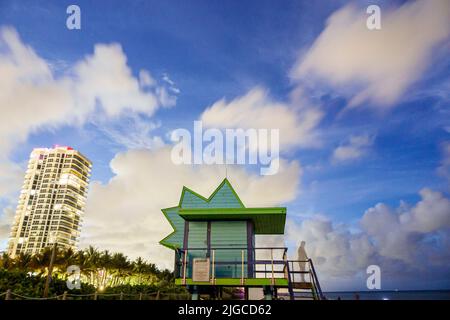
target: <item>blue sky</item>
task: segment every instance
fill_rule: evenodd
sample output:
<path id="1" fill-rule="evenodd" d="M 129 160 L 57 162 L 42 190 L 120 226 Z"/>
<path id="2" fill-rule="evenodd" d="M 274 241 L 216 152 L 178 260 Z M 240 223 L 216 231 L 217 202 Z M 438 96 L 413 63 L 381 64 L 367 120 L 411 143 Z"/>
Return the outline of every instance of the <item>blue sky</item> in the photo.
<path id="1" fill-rule="evenodd" d="M 93 162 L 92 181 L 96 181 L 92 197 L 111 186 L 110 179 L 122 173 L 111 169 L 111 160 L 116 159 L 119 166 L 120 157 L 143 147 L 154 153 L 159 148 L 148 141 L 158 136 L 164 144 L 169 145 L 168 133 L 175 128 L 191 128 L 207 109 L 223 98 L 228 103 L 246 95 L 254 88 L 262 88 L 270 98 L 296 114 L 305 111 L 302 101 L 307 101 L 307 110 L 320 110 L 321 118 L 311 129 L 318 137 L 309 148 L 299 144 L 281 149 L 281 157 L 289 163 L 298 163 L 300 167 L 295 177 L 287 177 L 284 183 L 298 186 L 293 189 L 274 191 L 293 194 L 278 201 L 287 206 L 293 222 L 301 224 L 304 219 L 319 216 L 332 222 L 335 227 L 344 224 L 351 233 L 364 233 L 377 238 L 366 230 L 361 231 L 360 223 L 366 211 L 380 203 L 388 205 L 394 213 L 402 201 L 408 203 L 414 216 L 414 208 L 423 198 L 419 192 L 425 188 L 438 192 L 444 202 L 449 196 L 449 161 L 446 152 L 450 139 L 449 80 L 450 64 L 448 52 L 450 25 L 442 18 L 443 31 L 437 33 L 438 23 L 427 30 L 426 38 L 435 40 L 431 43 L 418 37 L 399 38 L 400 48 L 391 48 L 393 41 L 379 44 L 388 53 L 402 54 L 402 50 L 419 52 L 417 56 L 411 56 L 410 66 L 389 72 L 389 56 L 366 61 L 376 69 L 378 64 L 384 78 L 415 78 L 411 82 L 398 80 L 404 87 L 386 104 L 374 90 L 384 84 L 372 67 L 355 67 L 355 71 L 341 75 L 337 64 L 336 71 L 322 71 L 322 53 L 326 51 L 326 31 L 334 25 L 326 20 L 340 10 L 359 10 L 361 20 L 368 16 L 364 11 L 368 4 L 377 3 L 387 18 L 384 32 L 389 32 L 390 22 L 399 17 L 389 15 L 410 6 L 426 5 L 412 1 L 363 1 L 359 2 L 331 1 L 76 1 L 81 9 L 81 30 L 69 30 L 65 27 L 67 7 L 72 1 L 0 1 L 0 26 L 15 29 L 22 42 L 51 67 L 55 81 L 72 75 L 74 64 L 93 55 L 96 44 L 119 43 L 132 77 L 137 79 L 141 69 L 148 70 L 160 88 L 164 88 L 176 98 L 174 105 L 166 106 L 161 103 L 151 112 L 130 111 L 110 118 L 100 104 L 94 112 L 86 112 L 78 122 L 67 116 L 68 121 L 43 120 L 20 131 L 24 138 L 12 139 L 3 160 L 24 167 L 32 148 L 50 146 L 56 144 L 72 146 L 87 155 Z M 448 213 L 444 205 L 442 225 L 422 233 L 424 238 L 439 235 L 447 245 L 449 236 Z M 14 208 L 20 185 L 10 184 L 0 196 L 3 209 Z M 349 280 L 344 285 L 330 276 L 330 288 L 363 287 L 360 280 Z M 357 107 L 348 109 L 352 99 L 365 88 L 370 91 L 367 99 Z M 448 267 L 439 265 L 439 278 L 433 288 L 450 285 L 441 281 L 449 274 Z M 348 158 L 332 158 L 338 147 L 357 152 Z M 391 282 L 405 287 L 412 284 L 409 278 L 397 282 L 394 275 Z M 376 255 L 398 260 L 402 259 L 380 249 Z M 135 135 L 146 124 L 156 127 L 141 135 Z M 97 246 L 122 249 L 110 240 Z M 430 16 L 424 15 L 411 24 L 428 23 Z M 185 180 L 173 185 L 175 199 Z M 311 68 L 296 77 L 297 66 Z M 292 98 L 297 89 L 302 89 L 302 100 Z M 439 255 L 445 260 L 448 255 L 445 245 Z M 8 116 L 8 106 L 0 105 L 4 117 Z M 88 239 L 96 239 L 92 230 L 85 234 Z M 434 10 L 445 3 L 429 4 Z M 298 240 L 295 235 L 287 241 L 293 244 Z M 212 190 L 215 182 L 211 182 L 204 190 Z M 136 252 L 143 255 L 153 250 L 148 249 Z M 244 167 L 245 172 L 253 174 L 252 168 Z M 310 249 L 319 256 L 319 247 Z M 333 60 L 334 50 L 330 50 L 329 60 Z M 12 129 L 3 137 L 9 140 Z M 298 234 L 305 232 L 303 224 Z M 221 177 L 214 177 L 217 185 Z M 200 183 L 193 177 L 193 184 Z M 324 267 L 324 272 L 333 273 Z"/>

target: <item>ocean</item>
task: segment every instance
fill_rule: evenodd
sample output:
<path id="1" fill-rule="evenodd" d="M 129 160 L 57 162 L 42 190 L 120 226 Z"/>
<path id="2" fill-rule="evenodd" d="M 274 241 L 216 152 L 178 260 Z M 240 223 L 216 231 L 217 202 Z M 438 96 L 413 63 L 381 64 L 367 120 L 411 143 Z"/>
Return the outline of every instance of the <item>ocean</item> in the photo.
<path id="1" fill-rule="evenodd" d="M 450 290 L 425 290 L 403 291 L 385 291 L 375 290 L 373 291 L 364 291 L 342 292 L 324 292 L 324 294 L 327 299 L 334 300 L 340 299 L 343 300 L 356 300 L 358 295 L 360 300 L 450 300 Z"/>

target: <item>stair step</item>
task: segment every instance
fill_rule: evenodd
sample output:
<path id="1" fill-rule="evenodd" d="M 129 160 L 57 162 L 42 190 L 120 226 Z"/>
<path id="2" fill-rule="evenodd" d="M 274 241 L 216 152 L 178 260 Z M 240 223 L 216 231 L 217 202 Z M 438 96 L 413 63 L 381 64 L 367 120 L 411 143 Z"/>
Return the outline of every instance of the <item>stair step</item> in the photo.
<path id="1" fill-rule="evenodd" d="M 312 289 L 312 283 L 308 282 L 295 282 L 297 283 L 292 283 L 293 290 L 294 289 L 308 289 L 308 290 Z"/>
<path id="2" fill-rule="evenodd" d="M 311 295 L 302 295 L 294 294 L 294 299 L 312 300 L 316 299 Z M 290 295 L 288 294 L 278 294 L 278 298 L 281 299 L 290 299 Z"/>

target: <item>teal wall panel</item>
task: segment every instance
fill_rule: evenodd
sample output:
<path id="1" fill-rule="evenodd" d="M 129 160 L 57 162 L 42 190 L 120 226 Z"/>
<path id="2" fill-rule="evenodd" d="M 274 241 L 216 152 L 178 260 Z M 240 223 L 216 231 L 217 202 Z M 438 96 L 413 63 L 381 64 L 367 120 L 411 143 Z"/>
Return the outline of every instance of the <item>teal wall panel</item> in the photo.
<path id="1" fill-rule="evenodd" d="M 203 221 L 190 221 L 189 224 L 188 246 L 190 248 L 203 248 L 207 247 L 207 222 Z"/>
<path id="2" fill-rule="evenodd" d="M 189 222 L 188 244 L 188 248 L 207 248 L 207 222 L 201 221 L 196 222 L 196 221 Z M 189 269 L 187 273 L 191 278 L 192 272 L 191 268 L 193 264 L 193 258 L 205 258 L 207 254 L 207 249 L 203 250 L 188 250 L 189 262 Z"/>
<path id="3" fill-rule="evenodd" d="M 217 265 L 215 270 L 216 277 L 224 277 L 241 278 L 242 268 L 241 264 L 242 260 L 242 249 L 247 247 L 247 221 L 211 221 L 211 248 L 218 248 L 215 252 L 215 262 L 227 261 L 236 262 L 240 264 L 230 265 Z M 244 262 L 247 261 L 247 252 L 245 249 L 244 254 Z M 247 265 L 244 266 L 244 278 L 247 274 Z M 225 250 L 220 250 L 220 248 L 228 248 Z M 240 248 L 233 250 L 233 247 Z"/>

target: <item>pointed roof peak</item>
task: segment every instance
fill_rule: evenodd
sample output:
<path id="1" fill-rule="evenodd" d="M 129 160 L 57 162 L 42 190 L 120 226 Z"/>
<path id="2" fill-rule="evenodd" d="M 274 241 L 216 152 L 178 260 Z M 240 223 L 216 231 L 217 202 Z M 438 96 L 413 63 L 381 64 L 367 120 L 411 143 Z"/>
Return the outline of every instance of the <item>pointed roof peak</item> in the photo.
<path id="1" fill-rule="evenodd" d="M 222 181 L 220 185 L 219 186 L 222 184 L 226 183 L 230 185 L 231 187 L 231 184 L 228 178 L 229 177 L 225 177 Z"/>
<path id="2" fill-rule="evenodd" d="M 193 195 L 196 198 L 203 201 L 208 204 L 211 204 L 211 201 L 219 194 L 221 190 L 225 190 L 224 188 L 230 189 L 228 193 L 232 193 L 230 195 L 236 203 L 238 205 L 241 207 L 245 207 L 241 200 L 234 189 L 228 178 L 224 178 L 222 181 L 216 188 L 208 198 L 205 197 L 185 186 L 183 186 L 182 193 L 180 199 L 179 206 L 182 207 L 183 201 L 185 197 L 186 193 Z"/>

